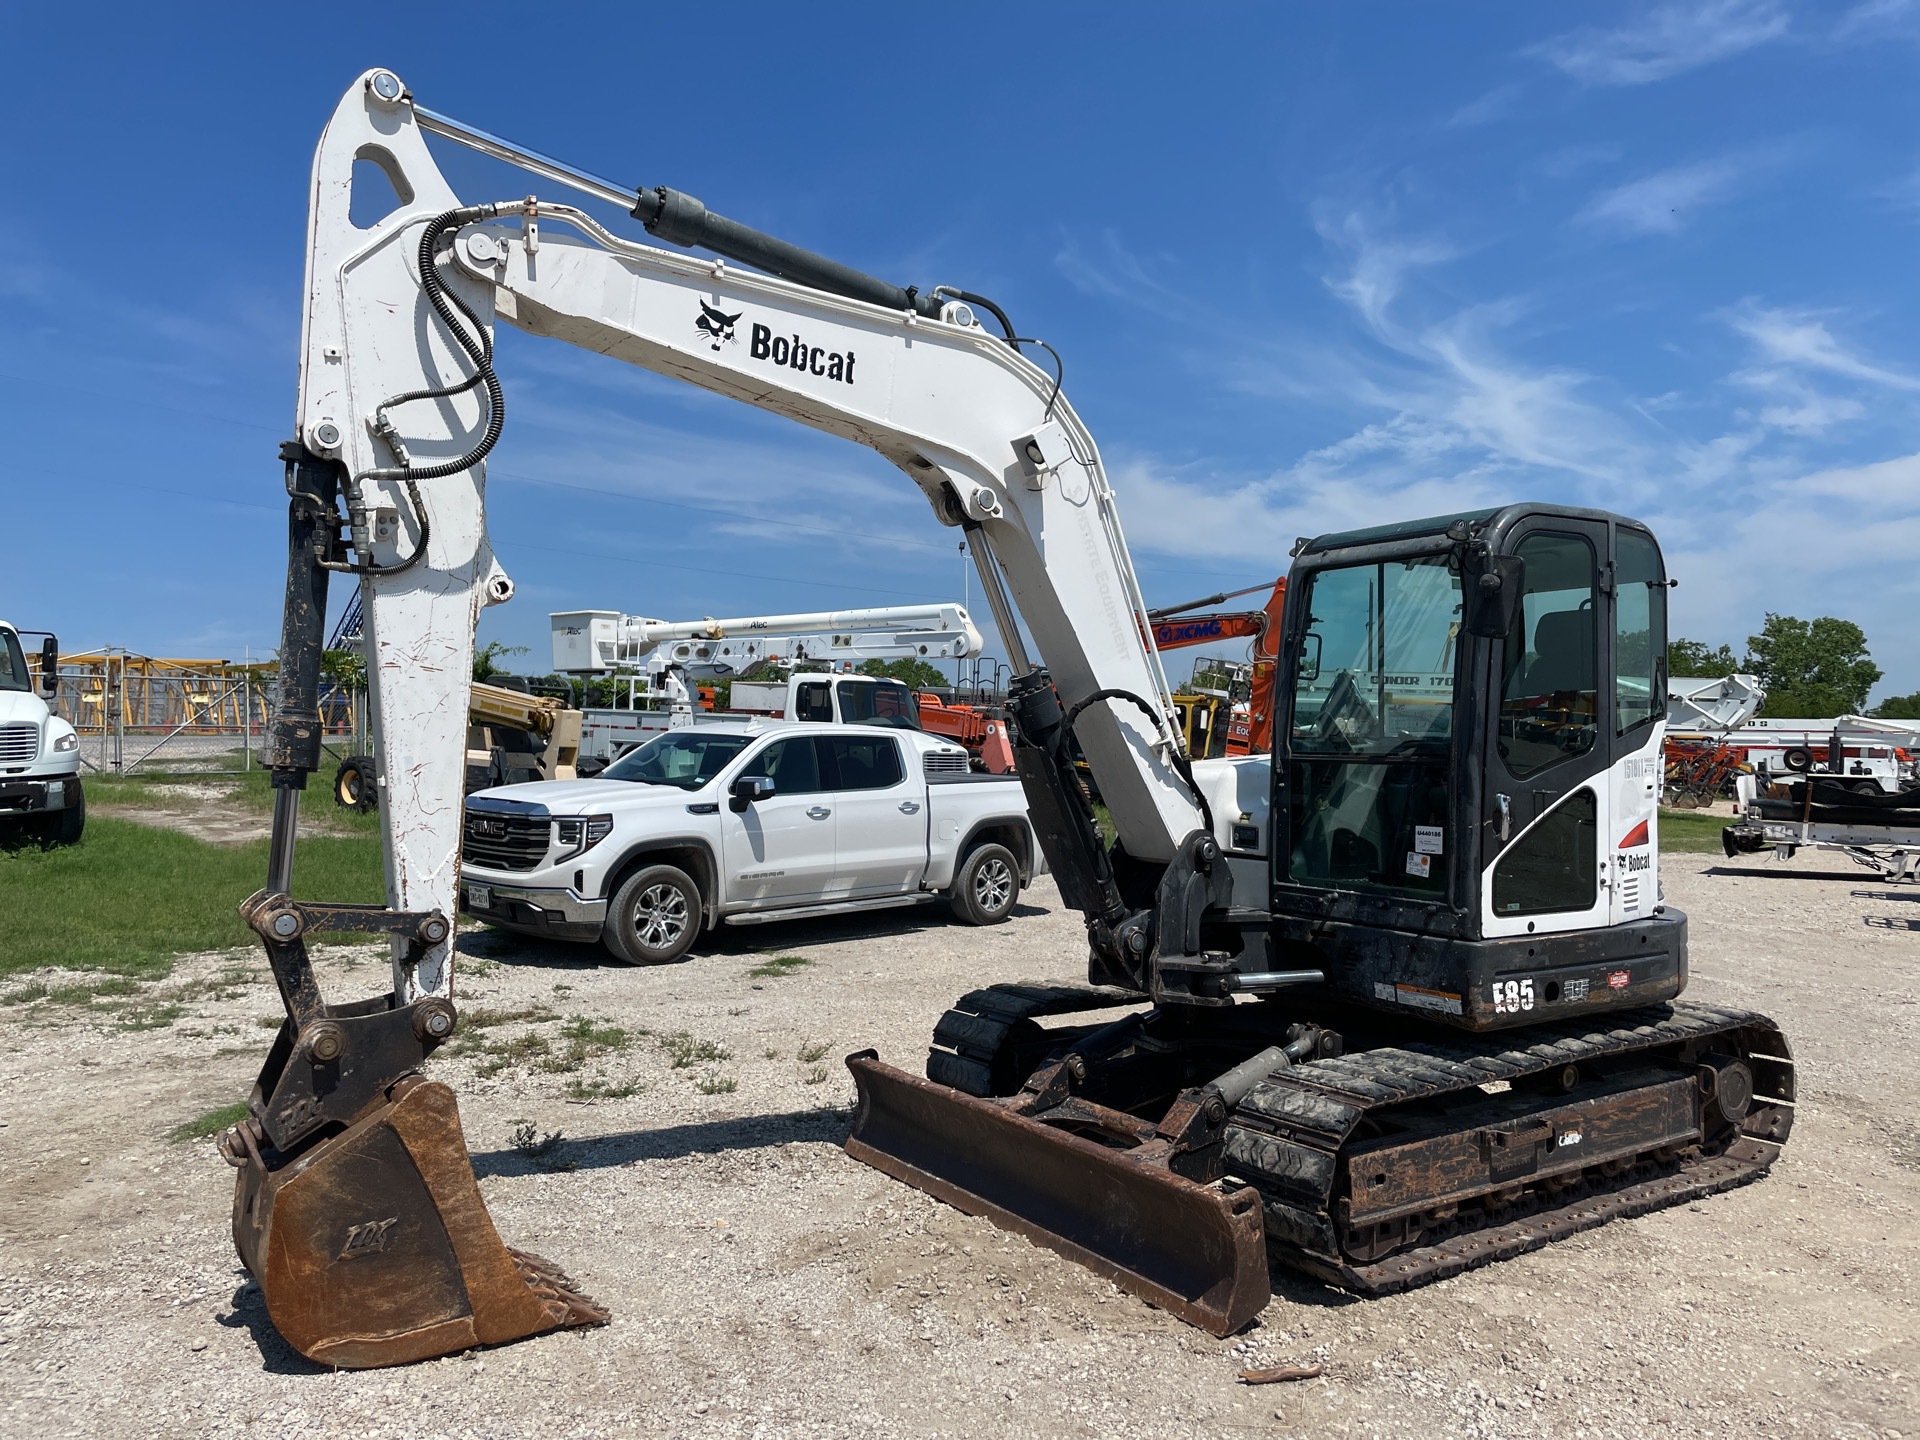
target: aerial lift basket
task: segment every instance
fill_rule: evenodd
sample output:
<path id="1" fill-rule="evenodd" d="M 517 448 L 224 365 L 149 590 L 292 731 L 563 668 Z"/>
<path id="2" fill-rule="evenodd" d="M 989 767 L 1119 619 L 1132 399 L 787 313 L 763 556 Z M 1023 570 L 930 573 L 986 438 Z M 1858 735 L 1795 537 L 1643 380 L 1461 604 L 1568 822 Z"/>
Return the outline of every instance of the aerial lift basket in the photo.
<path id="1" fill-rule="evenodd" d="M 1151 1145 L 1120 1150 L 1020 1114 L 1012 1102 L 981 1099 L 885 1065 L 870 1051 L 848 1058 L 858 1094 L 857 1113 L 845 1148 L 850 1155 L 965 1212 L 982 1215 L 1079 1263 L 1134 1294 L 1215 1335 L 1227 1335 L 1251 1320 L 1270 1300 L 1270 1282 L 1258 1192 L 1250 1188 L 1231 1190 L 1186 1179 L 1154 1160 Z"/>

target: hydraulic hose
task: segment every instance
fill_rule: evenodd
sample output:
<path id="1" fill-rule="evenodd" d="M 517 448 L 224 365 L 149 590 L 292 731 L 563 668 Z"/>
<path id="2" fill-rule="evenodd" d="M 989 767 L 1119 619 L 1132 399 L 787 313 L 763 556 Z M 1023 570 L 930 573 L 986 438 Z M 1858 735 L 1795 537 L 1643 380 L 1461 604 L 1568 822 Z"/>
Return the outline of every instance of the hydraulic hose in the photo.
<path id="1" fill-rule="evenodd" d="M 427 551 L 431 523 L 418 483 L 468 471 L 485 457 L 496 444 L 504 426 L 504 394 L 491 359 L 491 336 L 469 306 L 441 279 L 435 259 L 440 239 L 448 230 L 497 215 L 502 207 L 497 203 L 455 208 L 432 218 L 424 229 L 418 250 L 418 269 L 422 288 L 441 323 L 473 364 L 473 373 L 458 384 L 410 391 L 383 401 L 375 411 L 375 429 L 391 443 L 401 463 L 395 466 L 371 469 L 350 477 L 349 504 L 357 506 L 361 485 L 369 479 L 398 479 L 404 484 L 419 532 L 411 553 L 393 565 L 330 562 L 327 567 L 359 575 L 390 576 L 413 566 Z M 391 409 L 407 403 L 446 398 L 465 393 L 484 384 L 487 400 L 487 424 L 478 442 L 463 457 L 415 468 L 386 414 Z"/>

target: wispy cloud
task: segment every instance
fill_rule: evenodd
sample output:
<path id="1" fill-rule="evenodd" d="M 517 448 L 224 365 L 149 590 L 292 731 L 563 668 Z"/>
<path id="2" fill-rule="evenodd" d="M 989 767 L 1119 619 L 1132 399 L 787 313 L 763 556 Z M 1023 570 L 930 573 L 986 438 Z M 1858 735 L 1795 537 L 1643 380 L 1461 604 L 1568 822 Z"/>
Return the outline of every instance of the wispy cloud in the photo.
<path id="1" fill-rule="evenodd" d="M 1091 246 L 1069 234 L 1053 258 L 1054 268 L 1082 293 L 1099 298 L 1117 300 L 1169 317 L 1177 317 L 1188 310 L 1191 302 L 1150 271 L 1148 259 L 1130 249 L 1115 230 L 1106 229 Z"/>
<path id="2" fill-rule="evenodd" d="M 1896 390 L 1920 393 L 1920 376 L 1876 364 L 1843 344 L 1829 330 L 1823 312 L 1768 307 L 1749 301 L 1729 313 L 1728 318 L 1735 330 L 1751 340 L 1765 361 L 1840 376 Z"/>
<path id="3" fill-rule="evenodd" d="M 1450 115 L 1445 123 L 1450 128 L 1466 128 L 1491 122 L 1507 114 L 1524 92 L 1525 87 L 1517 82 L 1500 86 L 1461 106 Z"/>
<path id="4" fill-rule="evenodd" d="M 1729 158 L 1666 169 L 1633 180 L 1596 195 L 1575 217 L 1581 223 L 1635 235 L 1678 234 L 1704 209 L 1732 197 L 1744 186 L 1751 168 Z"/>
<path id="5" fill-rule="evenodd" d="M 1790 28 L 1790 16 L 1778 0 L 1704 0 L 1700 3 L 1660 5 L 1635 22 L 1609 30 L 1584 28 L 1556 36 L 1526 52 L 1543 59 L 1583 84 L 1591 86 L 1630 86 L 1654 83 L 1736 55 L 1784 36 Z"/>

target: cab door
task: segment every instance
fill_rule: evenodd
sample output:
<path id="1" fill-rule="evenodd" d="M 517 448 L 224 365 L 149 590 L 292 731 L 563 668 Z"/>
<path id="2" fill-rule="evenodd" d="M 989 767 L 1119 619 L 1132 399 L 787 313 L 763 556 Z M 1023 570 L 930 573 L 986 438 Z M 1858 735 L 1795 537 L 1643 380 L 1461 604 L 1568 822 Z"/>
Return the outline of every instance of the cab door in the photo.
<path id="1" fill-rule="evenodd" d="M 776 792 L 737 811 L 731 798 L 721 800 L 722 857 L 729 901 L 750 908 L 767 908 L 814 899 L 842 898 L 844 892 L 835 888 L 836 848 L 835 796 L 827 788 L 818 737 L 804 734 L 777 737 L 752 754 L 729 779 L 759 776 L 773 780 Z"/>
<path id="2" fill-rule="evenodd" d="M 1609 923 L 1610 866 L 1603 866 L 1601 837 L 1611 832 L 1613 798 L 1607 775 L 1611 758 L 1613 685 L 1604 683 L 1614 627 L 1608 590 L 1609 526 L 1603 521 L 1544 515 L 1530 521 L 1503 546 L 1526 562 L 1521 601 L 1509 635 L 1487 647 L 1489 718 L 1484 755 L 1481 896 L 1481 931 L 1486 938 L 1599 927 Z"/>
<path id="3" fill-rule="evenodd" d="M 1493 644 L 1487 686 L 1494 700 L 1485 769 L 1481 917 L 1485 937 L 1595 928 L 1649 917 L 1658 903 L 1657 814 L 1666 703 L 1666 577 L 1658 545 L 1648 531 L 1620 520 L 1538 516 L 1506 548 L 1527 562 L 1519 615 L 1506 641 Z"/>
<path id="4" fill-rule="evenodd" d="M 824 737 L 820 743 L 831 759 L 830 780 L 836 810 L 837 856 L 836 887 L 857 898 L 916 891 L 926 869 L 928 856 L 928 799 L 924 779 L 904 770 L 899 739 L 878 730 L 870 735 Z"/>

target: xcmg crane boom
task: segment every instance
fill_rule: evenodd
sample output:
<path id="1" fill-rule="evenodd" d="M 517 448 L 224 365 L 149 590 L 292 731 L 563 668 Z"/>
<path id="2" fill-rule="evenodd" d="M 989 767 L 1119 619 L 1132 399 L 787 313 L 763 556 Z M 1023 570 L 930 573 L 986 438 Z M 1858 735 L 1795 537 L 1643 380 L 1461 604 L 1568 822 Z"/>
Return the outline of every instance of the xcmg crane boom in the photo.
<path id="1" fill-rule="evenodd" d="M 1769 1163 L 1792 1119 L 1786 1044 L 1766 1019 L 1670 1004 L 1685 981 L 1685 918 L 1659 907 L 1654 839 L 1665 574 L 1651 534 L 1621 516 L 1522 505 L 1307 542 L 1289 575 L 1276 755 L 1195 768 L 1170 732 L 1171 701 L 1095 442 L 1049 373 L 977 324 L 968 292 L 902 290 L 747 229 L 671 189 L 628 191 L 419 107 L 391 71 L 371 70 L 342 98 L 315 155 L 297 437 L 284 448 L 291 521 L 268 883 L 243 909 L 265 943 L 288 1015 L 225 1152 L 237 1167 L 235 1239 L 280 1331 L 301 1352 L 337 1365 L 389 1364 L 605 1317 L 550 1266 L 501 1244 L 473 1182 L 450 1089 L 418 1073 L 457 1021 L 450 999 L 464 689 L 477 610 L 512 595 L 485 537 L 484 462 L 506 414 L 490 338 L 498 319 L 674 377 L 875 448 L 921 487 L 941 523 L 963 527 L 1015 673 L 1009 703 L 1028 806 L 1065 900 L 1086 916 L 1092 986 L 998 986 L 966 996 L 937 1026 L 927 1081 L 858 1054 L 852 1153 L 963 1207 L 992 1215 L 1199 1324 L 1224 1332 L 1266 1303 L 1270 1257 L 1366 1291 L 1417 1283 L 1597 1222 L 1749 1179 Z M 315 691 L 328 577 L 353 575 L 365 602 L 373 705 L 388 766 L 388 907 L 317 905 L 289 898 L 299 791 L 319 760 Z M 574 207 L 533 198 L 466 205 L 448 187 L 423 143 L 428 129 L 630 210 L 656 240 L 718 252 L 699 258 L 620 238 Z M 303 937 L 343 927 L 393 936 L 392 993 L 336 1006 L 319 994 Z M 384 169 L 402 203 L 368 227 L 349 219 L 356 160 Z M 1106 849 L 1074 770 L 1075 735 L 1098 778 L 1118 835 Z M 1091 1028 L 1070 1017 L 1119 1004 L 1130 1014 Z M 732 790 L 750 807 L 765 779 Z"/>

